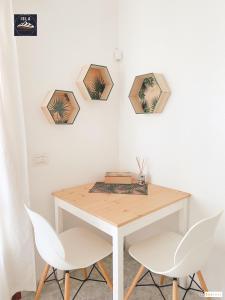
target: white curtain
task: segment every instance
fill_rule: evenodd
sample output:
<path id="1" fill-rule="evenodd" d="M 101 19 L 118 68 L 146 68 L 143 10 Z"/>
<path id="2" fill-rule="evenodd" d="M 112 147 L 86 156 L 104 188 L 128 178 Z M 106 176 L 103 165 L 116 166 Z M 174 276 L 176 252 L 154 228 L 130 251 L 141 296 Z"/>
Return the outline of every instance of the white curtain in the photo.
<path id="1" fill-rule="evenodd" d="M 35 274 L 34 251 L 31 225 L 24 209 L 23 204 L 28 202 L 29 189 L 28 188 L 27 162 L 25 132 L 19 78 L 15 39 L 13 35 L 13 13 L 11 0 L 0 0 L 0 300 L 10 300 L 14 293 L 24 290 L 35 290 Z"/>

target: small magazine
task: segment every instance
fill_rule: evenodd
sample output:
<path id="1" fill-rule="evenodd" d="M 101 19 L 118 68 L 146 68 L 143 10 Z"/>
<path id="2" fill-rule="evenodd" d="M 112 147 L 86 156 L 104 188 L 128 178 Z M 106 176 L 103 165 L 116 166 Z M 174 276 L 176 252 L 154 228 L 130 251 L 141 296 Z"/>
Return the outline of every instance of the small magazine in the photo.
<path id="1" fill-rule="evenodd" d="M 124 194 L 143 195 L 148 195 L 148 185 L 146 184 L 142 185 L 136 184 L 138 183 L 130 184 L 109 184 L 102 182 L 96 182 L 94 186 L 88 191 L 91 193 L 109 193 Z"/>

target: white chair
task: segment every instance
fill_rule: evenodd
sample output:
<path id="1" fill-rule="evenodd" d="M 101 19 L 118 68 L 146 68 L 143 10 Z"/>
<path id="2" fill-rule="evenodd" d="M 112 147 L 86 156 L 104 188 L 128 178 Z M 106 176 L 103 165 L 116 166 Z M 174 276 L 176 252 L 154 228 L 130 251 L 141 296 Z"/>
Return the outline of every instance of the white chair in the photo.
<path id="1" fill-rule="evenodd" d="M 169 232 L 155 236 L 144 241 L 133 245 L 129 249 L 130 255 L 141 264 L 141 266 L 125 296 L 125 300 L 128 299 L 136 286 L 144 286 L 138 283 L 149 273 L 154 283 L 149 286 L 156 286 L 159 290 L 163 298 L 165 298 L 160 288 L 169 286 L 169 284 L 163 286 L 164 276 L 173 277 L 173 287 L 173 300 L 179 300 L 178 290 L 178 286 L 186 291 L 183 300 L 189 290 L 198 290 L 191 287 L 194 282 L 202 292 L 208 291 L 204 279 L 200 270 L 206 261 L 213 246 L 214 234 L 220 217 L 222 213 L 221 212 L 212 217 L 203 219 L 190 228 L 187 233 L 183 236 L 174 232 Z M 187 277 L 188 275 L 192 280 L 187 288 L 178 285 L 178 278 Z M 155 273 L 161 275 L 160 286 L 156 283 L 151 273 Z M 195 273 L 197 273 L 200 285 L 194 280 Z M 143 276 L 145 268 L 149 271 Z"/>
<path id="2" fill-rule="evenodd" d="M 35 300 L 38 300 L 44 285 L 51 275 L 53 275 L 60 289 L 62 296 L 64 296 L 56 273 L 56 269 L 64 271 L 64 277 L 60 280 L 65 280 L 64 300 L 70 300 L 70 278 L 76 279 L 82 282 L 81 287 L 88 280 L 100 281 L 103 282 L 102 280 L 95 280 L 90 278 L 91 273 L 95 269 L 101 274 L 108 286 L 112 289 L 112 282 L 101 260 L 112 253 L 112 245 L 97 235 L 86 229 L 82 228 L 73 228 L 57 235 L 55 231 L 52 227 L 43 217 L 26 207 L 25 207 L 33 225 L 37 250 L 42 258 L 47 263 L 42 274 L 35 296 Z M 70 276 L 70 271 L 76 269 L 84 269 L 85 279 L 81 279 Z M 86 267 L 92 266 L 90 273 L 87 276 Z M 51 265 L 53 270 L 51 274 L 47 276 Z M 73 298 L 74 299 L 78 293 L 80 288 Z M 97 262 L 98 269 L 96 266 Z"/>

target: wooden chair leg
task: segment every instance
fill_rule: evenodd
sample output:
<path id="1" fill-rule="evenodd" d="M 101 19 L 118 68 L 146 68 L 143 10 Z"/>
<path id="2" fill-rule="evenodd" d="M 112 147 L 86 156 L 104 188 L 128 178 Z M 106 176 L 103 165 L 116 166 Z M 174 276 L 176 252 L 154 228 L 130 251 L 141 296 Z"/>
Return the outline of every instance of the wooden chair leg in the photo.
<path id="1" fill-rule="evenodd" d="M 50 266 L 47 264 L 46 264 L 44 269 L 41 275 L 41 276 L 38 286 L 35 296 L 34 300 L 35 298 L 35 300 L 39 300 L 40 298 L 41 293 L 45 282 L 45 280 L 49 271 Z"/>
<path id="2" fill-rule="evenodd" d="M 128 300 L 132 293 L 137 283 L 141 276 L 144 271 L 145 267 L 142 265 L 139 269 L 133 280 L 132 284 L 131 285 L 128 289 L 125 295 L 124 300 Z"/>
<path id="3" fill-rule="evenodd" d="M 173 282 L 173 295 L 172 293 L 173 297 L 172 295 L 172 300 L 179 300 L 178 285 L 177 279 L 174 279 Z"/>
<path id="4" fill-rule="evenodd" d="M 70 300 L 70 275 L 68 271 L 67 271 L 65 275 L 65 287 L 64 296 L 64 300 Z"/>
<path id="5" fill-rule="evenodd" d="M 198 270 L 197 275 L 201 286 L 204 291 L 204 292 L 208 292 L 208 289 L 203 276 L 200 270 L 199 272 Z M 207 297 L 208 300 L 212 299 L 208 297 Z"/>
<path id="6" fill-rule="evenodd" d="M 98 268 L 99 266 L 100 271 L 105 279 L 110 289 L 114 288 L 113 287 L 111 279 L 107 271 L 103 262 L 104 261 L 99 261 L 98 263 L 97 261 Z"/>
<path id="7" fill-rule="evenodd" d="M 160 285 L 163 285 L 164 284 L 165 276 L 166 275 L 161 275 L 160 278 Z"/>
<path id="8" fill-rule="evenodd" d="M 87 279 L 88 275 L 87 273 L 87 269 L 86 268 L 82 269 L 82 270 L 84 278 L 85 279 Z"/>

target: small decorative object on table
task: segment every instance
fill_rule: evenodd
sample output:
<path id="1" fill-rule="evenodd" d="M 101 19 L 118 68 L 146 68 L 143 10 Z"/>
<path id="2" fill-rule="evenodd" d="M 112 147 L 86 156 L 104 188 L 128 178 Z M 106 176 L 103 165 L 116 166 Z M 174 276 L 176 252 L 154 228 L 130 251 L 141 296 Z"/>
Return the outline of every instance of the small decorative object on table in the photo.
<path id="1" fill-rule="evenodd" d="M 139 170 L 138 179 L 138 184 L 140 185 L 144 185 L 145 183 L 145 176 L 143 172 L 144 170 L 145 162 L 144 158 L 141 162 L 141 159 L 137 157 L 136 158 L 138 165 Z"/>

